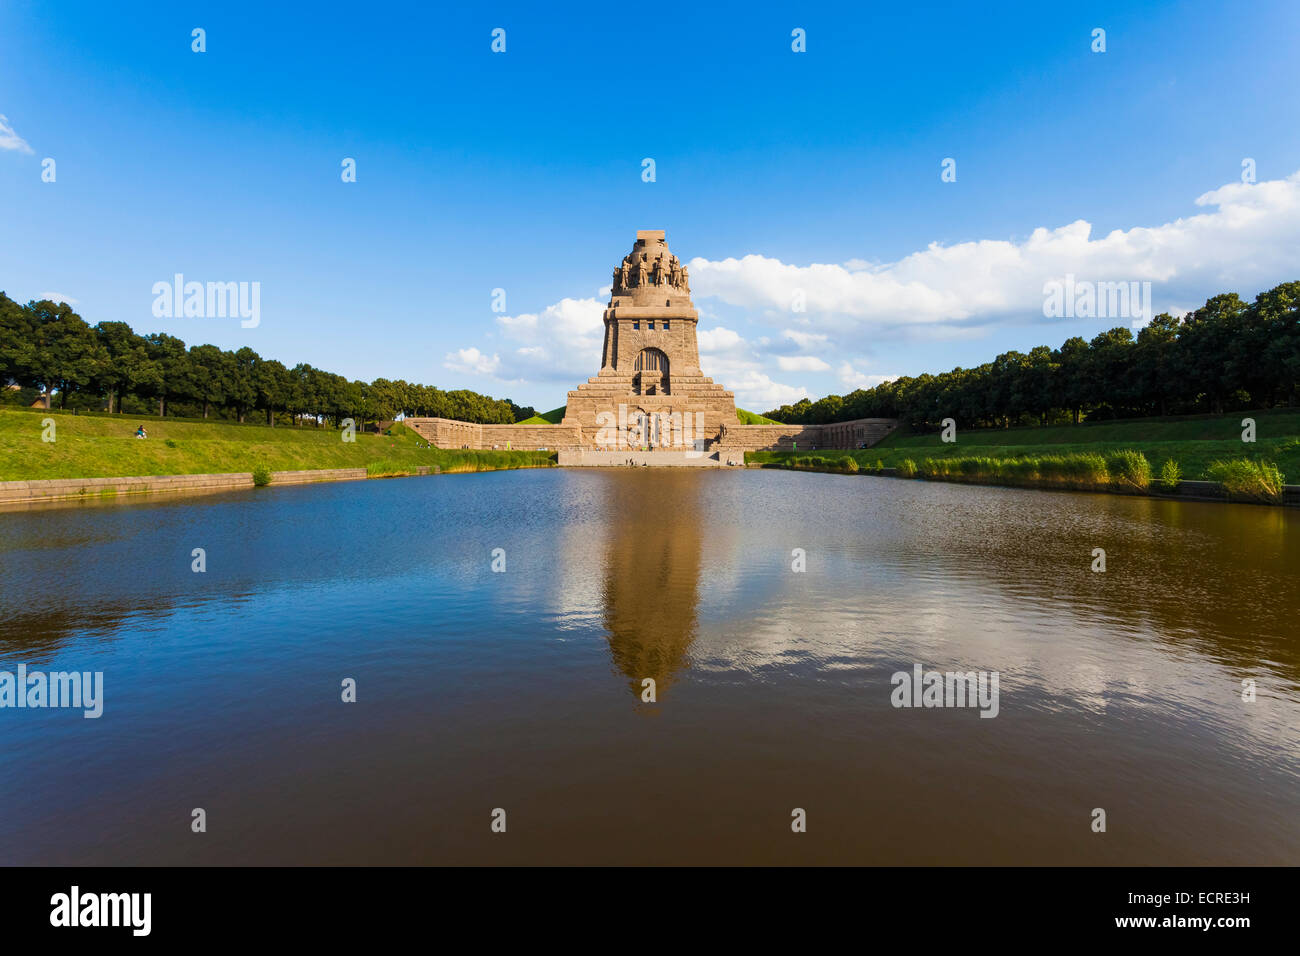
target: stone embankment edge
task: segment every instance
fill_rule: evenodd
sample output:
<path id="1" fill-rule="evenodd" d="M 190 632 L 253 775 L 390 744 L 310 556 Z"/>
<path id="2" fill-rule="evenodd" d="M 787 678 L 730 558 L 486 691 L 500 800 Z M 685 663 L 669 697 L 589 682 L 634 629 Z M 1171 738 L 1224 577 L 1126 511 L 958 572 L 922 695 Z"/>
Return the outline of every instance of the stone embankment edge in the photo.
<path id="1" fill-rule="evenodd" d="M 207 474 L 57 479 L 0 482 L 0 504 L 53 501 L 74 499 L 81 500 L 104 499 L 127 495 L 174 492 L 220 491 L 255 487 L 252 472 Z M 368 478 L 366 468 L 346 468 L 271 472 L 271 486 L 314 482 L 364 479 Z M 418 466 L 418 474 L 436 473 L 436 466 Z"/>
<path id="2" fill-rule="evenodd" d="M 1154 498 L 1165 500 L 1187 500 L 1269 505 L 1278 506 L 1277 502 L 1264 501 L 1231 496 L 1220 482 L 1194 480 L 1180 481 L 1176 492 L 1160 491 L 1154 484 L 1146 491 L 1118 486 L 1106 487 L 1071 488 L 1057 484 L 1011 484 L 980 480 L 964 480 L 953 478 L 924 478 L 916 475 L 913 480 L 1050 491 L 1080 491 Z M 796 468 L 777 462 L 747 462 L 747 467 L 768 468 L 804 472 L 835 474 L 845 474 L 834 469 Z M 1282 506 L 1300 507 L 1300 485 L 1287 484 L 1282 486 Z M 900 478 L 896 468 L 888 467 L 878 471 L 865 471 L 850 474 L 854 477 L 877 477 Z"/>

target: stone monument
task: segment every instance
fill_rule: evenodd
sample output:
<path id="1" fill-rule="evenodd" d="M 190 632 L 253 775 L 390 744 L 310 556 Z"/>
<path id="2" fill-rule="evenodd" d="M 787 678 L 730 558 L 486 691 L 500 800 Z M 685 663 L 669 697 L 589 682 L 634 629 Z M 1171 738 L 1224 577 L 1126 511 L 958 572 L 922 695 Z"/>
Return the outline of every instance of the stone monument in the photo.
<path id="1" fill-rule="evenodd" d="M 600 372 L 569 393 L 563 425 L 578 428 L 587 447 L 617 449 L 631 446 L 651 450 L 704 450 L 716 444 L 725 426 L 738 424 L 734 396 L 701 372 L 697 340 L 698 314 L 690 299 L 687 270 L 669 250 L 662 230 L 639 230 L 632 250 L 616 270 L 610 300 L 604 315 L 604 340 Z"/>
<path id="2" fill-rule="evenodd" d="M 668 248 L 663 230 L 638 230 L 632 251 L 613 269 L 610 300 L 603 314 L 604 338 L 599 373 L 569 393 L 564 416 L 559 424 L 481 424 L 438 418 L 406 418 L 404 423 L 439 448 L 542 449 L 559 452 L 559 464 L 625 465 L 743 464 L 744 452 L 761 449 L 810 450 L 868 447 L 887 435 L 898 423 L 890 419 L 864 419 L 820 425 L 740 424 L 733 395 L 701 372 L 697 339 L 698 314 L 691 301 L 688 269 Z"/>

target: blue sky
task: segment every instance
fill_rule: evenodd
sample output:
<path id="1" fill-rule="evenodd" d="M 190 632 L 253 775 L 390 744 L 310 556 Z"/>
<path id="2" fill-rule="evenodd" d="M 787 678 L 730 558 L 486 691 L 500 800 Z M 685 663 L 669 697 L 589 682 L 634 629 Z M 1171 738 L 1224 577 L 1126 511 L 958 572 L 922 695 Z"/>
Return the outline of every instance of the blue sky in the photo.
<path id="1" fill-rule="evenodd" d="M 1128 317 L 1045 318 L 1042 283 L 1066 272 L 1097 281 L 1152 281 L 1154 309 L 1181 311 L 1226 288 L 1248 295 L 1300 275 L 1300 83 L 1300 6 L 1290 1 L 1243 4 L 655 5 L 633 15 L 627 5 L 438 5 L 101 3 L 8 1 L 0 10 L 0 288 L 21 301 L 54 292 L 70 299 L 89 322 L 108 320 L 321 367 L 366 380 L 381 376 L 479 390 L 549 409 L 598 367 L 601 293 L 639 228 L 665 228 L 672 251 L 691 264 L 705 369 L 756 410 L 897 375 L 940 370 L 1130 322 Z M 179 272 L 194 281 L 259 281 L 262 313 L 255 329 L 226 318 L 155 318 L 151 287 Z M 342 158 L 357 160 L 357 182 L 340 181 Z M 506 29 L 506 53 L 490 51 L 494 27 Z M 791 51 L 792 29 L 806 30 L 807 52 Z M 956 159 L 956 182 L 941 182 L 941 161 Z M 206 53 L 191 51 L 193 28 L 206 30 Z M 493 289 L 506 289 L 506 313 L 491 311 Z M 56 182 L 41 182 L 44 158 L 56 160 Z M 655 159 L 656 182 L 642 182 L 643 158 Z M 1094 28 L 1106 30 L 1106 52 L 1092 52 Z M 1254 160 L 1256 183 L 1241 182 L 1244 158 Z"/>

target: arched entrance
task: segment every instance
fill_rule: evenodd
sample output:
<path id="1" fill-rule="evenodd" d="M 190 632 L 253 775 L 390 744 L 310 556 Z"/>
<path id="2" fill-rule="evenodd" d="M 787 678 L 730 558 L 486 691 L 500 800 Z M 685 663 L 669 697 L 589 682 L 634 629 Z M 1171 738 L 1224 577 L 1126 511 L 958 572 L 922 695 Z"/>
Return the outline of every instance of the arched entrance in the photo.
<path id="1" fill-rule="evenodd" d="M 640 351 L 634 360 L 634 388 L 636 393 L 644 395 L 668 394 L 669 390 L 668 383 L 669 363 L 667 355 L 657 348 L 646 348 Z"/>
<path id="2" fill-rule="evenodd" d="M 653 370 L 668 373 L 668 359 L 665 353 L 656 348 L 645 348 L 637 355 L 634 365 L 634 371 Z"/>

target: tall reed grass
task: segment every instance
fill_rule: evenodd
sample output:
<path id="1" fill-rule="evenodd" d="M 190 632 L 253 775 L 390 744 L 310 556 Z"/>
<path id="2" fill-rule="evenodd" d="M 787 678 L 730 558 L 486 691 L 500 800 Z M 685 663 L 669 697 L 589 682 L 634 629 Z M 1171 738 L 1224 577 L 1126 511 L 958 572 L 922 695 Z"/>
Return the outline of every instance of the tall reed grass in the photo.
<path id="1" fill-rule="evenodd" d="M 994 483 L 1028 486 L 1066 487 L 1080 489 L 1098 489 L 1115 484 L 1106 458 L 1096 452 L 1066 455 L 1012 458 L 995 458 L 978 456 L 935 459 L 926 459 L 916 466 L 919 476 L 930 479 Z M 1133 484 L 1143 472 L 1139 464 L 1127 458 L 1115 465 L 1124 469 L 1122 483 Z M 1149 464 L 1144 471 L 1149 481 Z M 1132 453 L 1143 460 L 1141 453 Z"/>
<path id="2" fill-rule="evenodd" d="M 1266 462 L 1259 462 L 1249 459 L 1235 459 L 1214 461 L 1207 470 L 1207 477 L 1222 484 L 1230 498 L 1281 503 L 1284 477 L 1276 465 Z"/>

